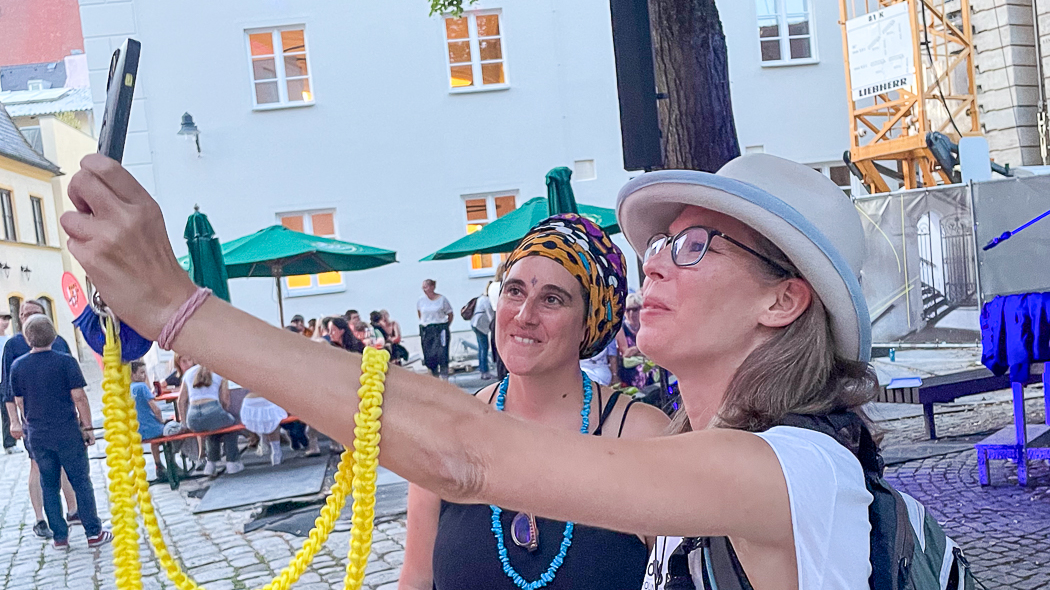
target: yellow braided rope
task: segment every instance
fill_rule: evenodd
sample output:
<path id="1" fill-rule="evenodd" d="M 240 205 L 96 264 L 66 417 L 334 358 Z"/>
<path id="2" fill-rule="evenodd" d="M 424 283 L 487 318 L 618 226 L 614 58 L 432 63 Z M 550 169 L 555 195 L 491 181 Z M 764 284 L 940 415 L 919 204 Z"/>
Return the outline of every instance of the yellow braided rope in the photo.
<path id="1" fill-rule="evenodd" d="M 163 538 L 149 492 L 135 406 L 130 396 L 131 368 L 122 362 L 120 342 L 114 324 L 106 318 L 106 342 L 104 350 L 103 394 L 111 513 L 114 538 L 113 551 L 117 590 L 142 590 L 136 511 L 136 498 L 152 548 L 169 578 L 179 590 L 200 590 L 200 586 L 185 573 L 170 553 Z M 263 590 L 286 590 L 297 581 L 330 534 L 351 490 L 354 496 L 350 545 L 345 583 L 346 590 L 357 590 L 361 587 L 371 547 L 379 448 L 381 408 L 389 356 L 388 352 L 367 348 L 363 357 L 359 407 L 355 417 L 354 449 L 343 452 L 330 494 L 306 541 L 291 561 Z"/>

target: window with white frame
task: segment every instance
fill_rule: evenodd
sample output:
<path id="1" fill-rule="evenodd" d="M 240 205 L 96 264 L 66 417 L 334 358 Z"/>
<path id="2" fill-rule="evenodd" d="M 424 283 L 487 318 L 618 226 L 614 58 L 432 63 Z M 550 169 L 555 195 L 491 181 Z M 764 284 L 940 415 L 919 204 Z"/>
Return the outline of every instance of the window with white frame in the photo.
<path id="1" fill-rule="evenodd" d="M 487 11 L 483 12 L 468 12 L 459 17 L 445 17 L 446 46 L 450 80 L 450 87 L 454 90 L 506 87 L 507 81 L 501 15 L 500 11 Z"/>
<path id="2" fill-rule="evenodd" d="M 781 63 L 804 62 L 811 63 L 816 60 L 815 41 L 812 24 L 810 0 L 756 0 L 761 58 L 763 65 Z"/>
<path id="3" fill-rule="evenodd" d="M 9 241 L 17 241 L 17 236 L 11 191 L 0 189 L 0 216 L 2 216 L 3 232 L 3 239 Z"/>
<path id="4" fill-rule="evenodd" d="M 306 48 L 305 29 L 302 25 L 264 29 L 245 30 L 248 47 L 252 85 L 253 105 L 260 108 L 307 105 L 314 102 Z"/>
<path id="5" fill-rule="evenodd" d="M 830 164 L 828 165 L 812 165 L 814 169 L 831 179 L 846 195 L 852 197 L 852 175 L 846 165 L 842 164 Z"/>
<path id="6" fill-rule="evenodd" d="M 489 223 L 515 210 L 517 205 L 517 191 L 477 195 L 469 195 L 464 197 L 464 203 L 466 214 L 466 233 L 470 234 L 480 230 Z M 470 276 L 491 276 L 504 257 L 500 254 L 476 254 L 471 256 L 470 263 Z"/>
<path id="7" fill-rule="evenodd" d="M 320 210 L 316 211 L 278 213 L 279 222 L 285 227 L 292 230 L 312 235 L 329 238 L 337 238 L 334 219 L 335 210 Z M 302 275 L 285 277 L 284 281 L 288 296 L 310 295 L 337 292 L 345 290 L 345 283 L 341 272 L 334 271 L 315 275 Z"/>
<path id="8" fill-rule="evenodd" d="M 32 207 L 36 244 L 41 245 L 47 245 L 47 240 L 45 228 L 43 208 L 43 199 L 31 196 L 30 199 Z"/>

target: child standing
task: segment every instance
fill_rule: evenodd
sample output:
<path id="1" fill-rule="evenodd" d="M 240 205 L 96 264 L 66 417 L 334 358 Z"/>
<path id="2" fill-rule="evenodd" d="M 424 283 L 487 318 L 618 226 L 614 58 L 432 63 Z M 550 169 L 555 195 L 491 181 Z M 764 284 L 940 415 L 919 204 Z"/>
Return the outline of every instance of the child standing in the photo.
<path id="1" fill-rule="evenodd" d="M 131 394 L 135 402 L 139 433 L 143 442 L 163 436 L 164 424 L 161 412 L 154 399 L 154 393 L 147 383 L 148 377 L 145 363 L 141 361 L 133 361 L 131 365 L 132 379 Z M 166 478 L 164 466 L 160 458 L 160 445 L 156 443 L 151 443 L 151 450 L 154 460 L 158 481 Z"/>
<path id="2" fill-rule="evenodd" d="M 49 318 L 43 315 L 35 315 L 28 320 L 22 330 L 32 350 L 12 364 L 10 376 L 12 391 L 20 413 L 24 416 L 26 441 L 30 454 L 39 466 L 45 511 L 53 536 L 54 547 L 61 549 L 68 548 L 68 526 L 63 514 L 60 493 L 60 479 L 63 468 L 76 495 L 79 513 L 90 547 L 97 547 L 112 540 L 112 533 L 104 530 L 98 516 L 90 476 L 86 447 L 94 444 L 90 407 L 84 388 L 86 383 L 77 361 L 72 356 L 52 351 L 51 346 L 56 338 L 56 331 Z M 12 433 L 23 434 L 22 425 L 16 416 L 12 421 Z"/>

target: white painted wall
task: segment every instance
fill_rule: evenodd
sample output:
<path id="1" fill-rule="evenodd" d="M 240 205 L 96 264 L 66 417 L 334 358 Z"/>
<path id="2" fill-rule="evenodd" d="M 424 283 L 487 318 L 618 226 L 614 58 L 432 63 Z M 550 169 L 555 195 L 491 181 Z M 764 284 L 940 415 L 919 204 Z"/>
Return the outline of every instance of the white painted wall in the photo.
<path id="1" fill-rule="evenodd" d="M 399 251 L 400 264 L 346 275 L 347 289 L 341 293 L 287 299 L 286 318 L 298 312 L 308 317 L 354 309 L 388 308 L 410 335 L 415 329 L 414 305 L 422 279 L 432 277 L 457 308 L 483 288 L 486 280 L 468 278 L 468 261 L 417 263 L 418 259 L 464 235 L 465 217 L 461 194 L 518 190 L 520 202 L 544 193 L 543 175 L 552 167 L 588 159 L 596 160 L 597 179 L 573 183 L 579 202 L 610 206 L 628 174 L 623 172 L 608 0 L 546 3 L 482 0 L 477 9 L 502 8 L 509 90 L 452 95 L 448 90 L 442 20 L 428 15 L 424 0 L 398 3 L 319 3 L 303 0 L 158 3 L 141 0 L 79 0 L 98 124 L 110 54 L 128 35 L 144 42 L 125 164 L 161 203 L 177 255 L 185 252 L 182 224 L 196 202 L 209 217 L 224 241 L 275 223 L 276 212 L 336 208 L 339 238 Z M 741 148 L 760 145 L 764 151 L 810 164 L 837 163 L 848 146 L 846 101 L 837 3 L 819 0 L 813 10 L 818 63 L 808 65 L 761 67 L 754 1 L 720 1 L 719 6 L 728 44 L 732 95 Z M 315 106 L 253 112 L 244 29 L 305 23 Z M 272 279 L 238 279 L 230 283 L 235 305 L 276 324 L 277 312 Z M 182 112 L 190 112 L 201 130 L 202 157 L 177 133 Z M 457 319 L 453 329 L 467 330 L 466 322 Z"/>
<path id="2" fill-rule="evenodd" d="M 46 297 L 52 301 L 58 333 L 72 346 L 76 341 L 72 324 L 73 318 L 61 290 L 61 277 L 64 271 L 62 253 L 59 247 L 59 232 L 51 174 L 4 157 L 0 156 L 0 188 L 11 193 L 17 241 L 0 240 L 0 262 L 9 267 L 6 275 L 0 271 L 0 290 L 3 294 L 0 310 L 8 310 L 8 297 L 19 297 L 22 301 Z M 36 197 L 42 200 L 46 245 L 37 245 L 31 197 Z M 21 271 L 23 267 L 30 269 L 28 274 Z"/>
<path id="3" fill-rule="evenodd" d="M 831 0 L 809 0 L 812 26 L 814 31 L 817 63 L 802 65 L 762 66 L 755 0 L 717 0 L 728 48 L 731 90 L 736 125 L 742 152 L 749 146 L 763 146 L 764 152 L 809 164 L 842 163 L 842 153 L 849 148 L 847 100 L 838 2 Z"/>
<path id="4" fill-rule="evenodd" d="M 503 8 L 509 90 L 463 94 L 449 94 L 442 19 L 427 16 L 427 3 L 320 3 L 296 0 L 268 4 L 249 1 L 160 3 L 140 0 L 81 0 L 81 14 L 96 106 L 96 120 L 100 121 L 110 52 L 129 34 L 142 41 L 144 50 L 124 163 L 161 203 L 177 255 L 185 252 L 182 228 L 195 203 L 207 214 L 224 241 L 275 223 L 280 211 L 335 208 L 339 238 L 398 251 L 399 264 L 347 275 L 345 293 L 286 299 L 286 319 L 297 312 L 309 317 L 355 309 L 388 308 L 409 334 L 415 333 L 415 305 L 422 279 L 432 277 L 457 308 L 483 289 L 487 280 L 467 278 L 468 261 L 415 262 L 466 233 L 462 194 L 519 190 L 519 203 L 545 193 L 544 175 L 550 168 L 594 158 L 598 179 L 574 183 L 579 202 L 613 207 L 617 190 L 629 177 L 623 172 L 608 3 L 604 0 L 549 4 L 524 0 L 482 1 L 477 8 Z M 305 23 L 315 106 L 253 112 L 244 29 Z M 234 304 L 268 321 L 278 321 L 272 279 L 237 279 L 230 282 Z M 177 133 L 183 112 L 189 111 L 201 130 L 202 157 Z M 466 321 L 456 320 L 453 329 L 467 329 Z"/>

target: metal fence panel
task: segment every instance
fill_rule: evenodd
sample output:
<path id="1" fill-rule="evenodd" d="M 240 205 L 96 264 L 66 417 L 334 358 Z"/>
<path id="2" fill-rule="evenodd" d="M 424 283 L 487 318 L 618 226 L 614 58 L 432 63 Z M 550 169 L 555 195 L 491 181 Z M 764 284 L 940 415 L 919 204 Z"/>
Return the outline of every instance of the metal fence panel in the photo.
<path id="1" fill-rule="evenodd" d="M 980 339 L 979 316 L 977 309 L 977 265 L 968 187 L 960 184 L 875 195 L 860 198 L 855 202 L 862 218 L 866 238 L 867 254 L 861 273 L 861 282 L 872 317 L 873 341 L 877 343 L 935 343 L 944 342 L 973 343 Z"/>
<path id="2" fill-rule="evenodd" d="M 1025 230 L 987 251 L 978 249 L 977 256 L 981 290 L 981 300 L 986 302 L 998 295 L 1050 291 L 1050 216 L 1035 223 Z M 1050 209 L 1050 176 L 1031 176 L 978 183 L 974 184 L 973 204 L 976 227 L 976 243 L 983 246 L 1006 231 L 1012 231 Z"/>

